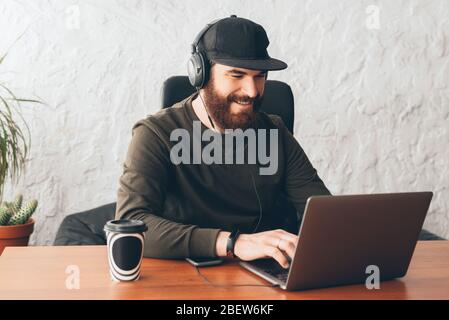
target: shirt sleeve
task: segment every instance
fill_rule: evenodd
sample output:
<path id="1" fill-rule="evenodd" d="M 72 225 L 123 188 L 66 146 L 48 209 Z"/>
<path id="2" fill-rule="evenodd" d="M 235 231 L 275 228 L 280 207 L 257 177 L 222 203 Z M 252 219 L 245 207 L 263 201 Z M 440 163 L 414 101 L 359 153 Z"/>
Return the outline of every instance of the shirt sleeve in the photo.
<path id="1" fill-rule="evenodd" d="M 145 234 L 144 257 L 175 259 L 190 257 L 215 257 L 215 243 L 220 229 L 199 228 L 198 226 L 181 224 L 164 218 L 162 213 L 167 187 L 170 181 L 171 164 L 167 147 L 155 132 L 145 125 L 134 125 L 132 137 L 123 166 L 123 172 L 119 180 L 119 186 L 117 194 L 117 200 L 116 219 L 134 219 L 143 221 L 149 227 Z"/>
<path id="2" fill-rule="evenodd" d="M 310 196 L 317 195 L 332 195 L 309 160 L 306 154 L 298 142 L 283 124 L 282 125 L 283 137 L 285 145 L 286 173 L 284 187 L 284 192 L 289 200 L 294 206 L 297 212 L 298 223 L 302 221 L 302 217 L 304 212 L 307 200 Z"/>

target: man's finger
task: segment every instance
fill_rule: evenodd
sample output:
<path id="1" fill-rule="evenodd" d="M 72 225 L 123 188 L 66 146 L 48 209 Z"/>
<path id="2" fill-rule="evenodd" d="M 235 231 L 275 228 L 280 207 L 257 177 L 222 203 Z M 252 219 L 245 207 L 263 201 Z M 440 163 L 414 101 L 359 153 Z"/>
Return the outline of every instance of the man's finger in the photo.
<path id="1" fill-rule="evenodd" d="M 293 243 L 289 241 L 282 239 L 280 239 L 278 246 L 278 248 L 287 253 L 290 258 L 293 259 L 294 253 L 295 255 L 296 244 Z"/>
<path id="2" fill-rule="evenodd" d="M 277 231 L 280 236 L 284 239 L 288 240 L 295 243 L 298 241 L 298 235 L 293 234 L 281 229 L 280 229 Z"/>
<path id="3" fill-rule="evenodd" d="M 293 242 L 289 239 L 271 236 L 265 236 L 262 241 L 263 244 L 268 245 L 274 247 L 283 251 L 292 259 L 296 249 L 296 242 Z"/>
<path id="4" fill-rule="evenodd" d="M 276 248 L 271 246 L 267 246 L 266 249 L 266 255 L 276 260 L 282 267 L 287 269 L 289 266 L 288 260 L 280 250 Z"/>

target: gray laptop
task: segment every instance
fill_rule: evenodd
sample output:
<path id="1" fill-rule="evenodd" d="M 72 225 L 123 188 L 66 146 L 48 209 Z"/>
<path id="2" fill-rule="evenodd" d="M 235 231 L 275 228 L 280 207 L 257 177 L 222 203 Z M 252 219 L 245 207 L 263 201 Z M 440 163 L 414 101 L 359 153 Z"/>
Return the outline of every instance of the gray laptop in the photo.
<path id="1" fill-rule="evenodd" d="M 432 191 L 407 193 L 329 196 L 312 196 L 307 201 L 295 254 L 288 269 L 284 269 L 273 259 L 262 259 L 249 262 L 240 262 L 243 267 L 286 290 L 300 290 L 361 283 L 365 282 L 372 272 L 367 272 L 367 266 L 378 266 L 381 281 L 402 277 L 406 274 L 433 195 Z"/>

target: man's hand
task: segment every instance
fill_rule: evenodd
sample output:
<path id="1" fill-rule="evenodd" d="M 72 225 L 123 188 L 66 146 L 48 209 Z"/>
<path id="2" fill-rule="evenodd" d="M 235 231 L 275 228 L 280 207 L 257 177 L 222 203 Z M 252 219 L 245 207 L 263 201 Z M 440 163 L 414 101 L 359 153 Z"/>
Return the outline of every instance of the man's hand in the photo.
<path id="1" fill-rule="evenodd" d="M 237 257 L 244 261 L 249 261 L 264 258 L 274 258 L 282 267 L 287 268 L 289 267 L 288 256 L 292 260 L 298 240 L 298 236 L 283 230 L 279 229 L 277 230 L 268 231 L 252 234 L 241 234 L 238 238 L 235 245 L 234 252 Z M 229 233 L 224 233 L 219 235 L 219 239 L 222 238 L 223 244 Z M 218 251 L 216 253 L 223 252 L 223 250 Z"/>

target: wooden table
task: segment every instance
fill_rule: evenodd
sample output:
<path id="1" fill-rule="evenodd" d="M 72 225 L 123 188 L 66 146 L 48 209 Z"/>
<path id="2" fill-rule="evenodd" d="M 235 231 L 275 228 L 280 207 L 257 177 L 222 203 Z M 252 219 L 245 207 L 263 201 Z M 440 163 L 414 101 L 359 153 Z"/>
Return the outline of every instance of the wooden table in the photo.
<path id="1" fill-rule="evenodd" d="M 449 241 L 420 241 L 417 246 L 407 276 L 397 280 L 382 282 L 380 290 L 367 290 L 364 285 L 354 285 L 295 292 L 287 292 L 278 288 L 246 286 L 232 287 L 213 287 L 197 274 L 196 269 L 185 261 L 146 259 L 142 262 L 142 274 L 139 282 L 119 283 L 111 281 L 108 269 L 106 246 L 30 247 L 7 247 L 0 259 L 0 299 L 449 299 Z M 241 268 L 235 261 L 229 261 L 223 265 L 201 269 L 203 275 L 216 285 L 240 285 L 244 284 L 261 285 L 269 283 Z M 79 270 L 79 289 L 69 289 L 66 284 L 69 278 L 74 276 L 73 270 Z"/>

